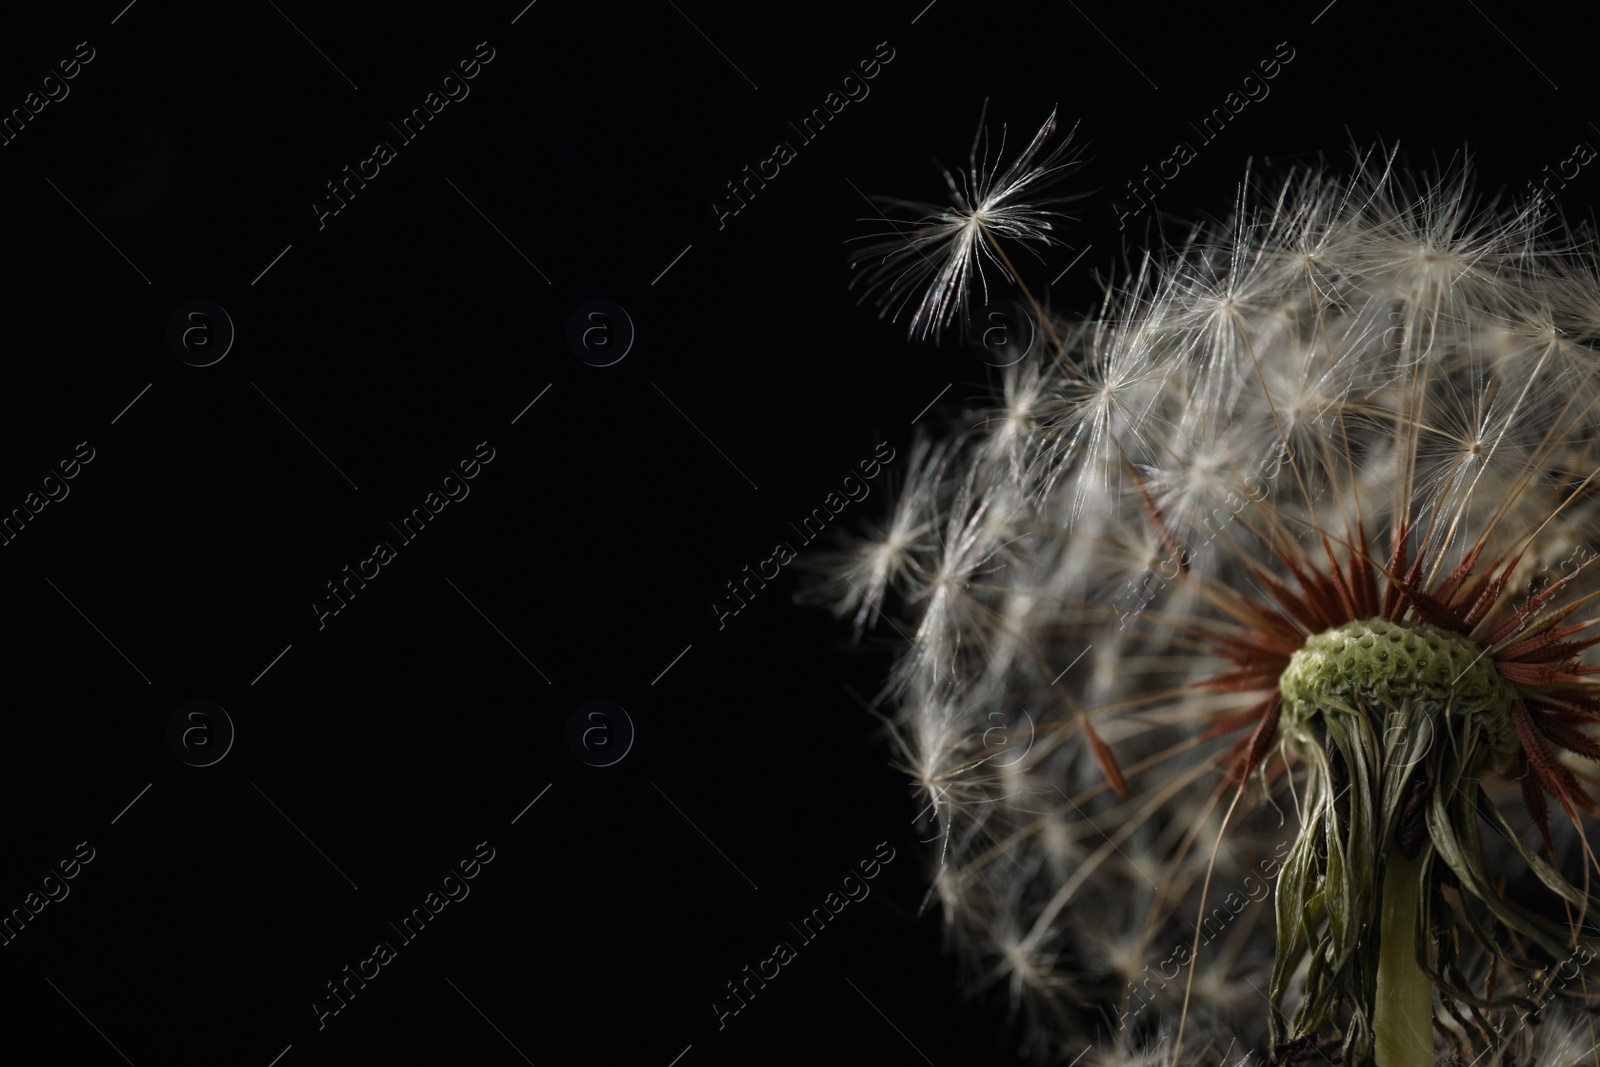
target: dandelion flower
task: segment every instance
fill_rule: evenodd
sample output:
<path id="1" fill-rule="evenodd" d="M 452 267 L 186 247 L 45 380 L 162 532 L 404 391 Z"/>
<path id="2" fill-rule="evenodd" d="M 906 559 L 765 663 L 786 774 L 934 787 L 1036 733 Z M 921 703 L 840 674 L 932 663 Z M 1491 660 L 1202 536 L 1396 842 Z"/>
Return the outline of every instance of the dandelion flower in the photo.
<path id="1" fill-rule="evenodd" d="M 1006 370 L 999 404 L 960 421 L 905 488 L 887 545 L 837 572 L 866 584 L 896 626 L 901 653 L 886 687 L 899 753 L 937 847 L 931 859 L 949 933 L 977 972 L 1027 1012 L 1029 1047 L 1069 1060 L 1198 1064 L 1316 1062 L 1389 1067 L 1600 1060 L 1581 1014 L 1600 969 L 1592 827 L 1600 673 L 1600 245 L 1569 230 L 1541 198 L 1507 209 L 1475 198 L 1465 162 L 1420 180 L 1376 150 L 1357 156 L 1352 177 L 1307 169 L 1176 248 L 1155 251 L 1083 321 L 1049 321 L 1053 346 Z M 968 298 L 987 234 L 1042 239 L 1037 206 L 1023 199 L 1058 159 L 1038 152 L 1050 125 L 999 179 L 980 179 L 956 212 L 925 223 L 897 266 L 895 299 L 931 278 L 912 325 L 924 334 Z M 988 716 L 1026 711 L 1030 743 L 1002 768 L 984 756 Z M 847 614 L 862 604 L 822 584 Z"/>

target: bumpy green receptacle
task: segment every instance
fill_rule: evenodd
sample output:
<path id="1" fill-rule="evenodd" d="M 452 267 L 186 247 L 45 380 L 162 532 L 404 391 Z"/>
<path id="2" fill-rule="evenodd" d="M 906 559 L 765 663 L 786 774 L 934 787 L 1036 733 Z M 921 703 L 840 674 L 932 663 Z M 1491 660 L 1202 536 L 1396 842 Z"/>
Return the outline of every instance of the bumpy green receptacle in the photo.
<path id="1" fill-rule="evenodd" d="M 1308 639 L 1279 679 L 1283 702 L 1280 723 L 1286 746 L 1308 766 L 1305 823 L 1283 869 L 1277 896 L 1278 945 L 1271 994 L 1276 1006 L 1300 960 L 1310 957 L 1305 999 L 1293 1023 L 1296 1037 L 1343 1025 L 1347 1062 L 1367 1062 L 1375 1050 L 1381 1067 L 1432 1067 L 1433 982 L 1428 913 L 1431 865 L 1439 855 L 1429 834 L 1460 817 L 1446 814 L 1477 794 L 1479 778 L 1506 768 L 1519 743 L 1510 709 L 1518 695 L 1474 641 L 1428 624 L 1373 619 L 1349 623 Z M 1467 862 L 1456 835 L 1449 831 L 1444 854 L 1452 869 Z M 1416 854 L 1408 860 L 1400 847 L 1402 815 L 1411 804 L 1406 830 Z"/>
<path id="2" fill-rule="evenodd" d="M 1376 619 L 1349 623 L 1307 639 L 1280 678 L 1285 736 L 1290 737 L 1307 727 L 1316 716 L 1330 711 L 1391 708 L 1420 723 L 1425 718 L 1430 725 L 1439 715 L 1475 720 L 1488 732 L 1484 740 L 1501 761 L 1508 760 L 1518 742 L 1510 714 L 1516 691 L 1496 672 L 1493 661 L 1475 643 L 1464 637 L 1424 623 L 1400 623 Z M 1389 734 L 1409 723 L 1386 716 L 1381 728 Z"/>

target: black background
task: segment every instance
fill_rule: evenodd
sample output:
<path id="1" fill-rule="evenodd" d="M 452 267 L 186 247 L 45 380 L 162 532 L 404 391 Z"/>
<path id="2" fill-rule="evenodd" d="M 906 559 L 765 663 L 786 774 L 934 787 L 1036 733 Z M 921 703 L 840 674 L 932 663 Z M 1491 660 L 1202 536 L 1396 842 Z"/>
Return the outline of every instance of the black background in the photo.
<path id="1" fill-rule="evenodd" d="M 1059 307 L 1086 308 L 1156 211 L 1120 232 L 1112 198 L 1186 139 L 1198 150 L 1153 206 L 1177 219 L 1227 214 L 1242 176 L 1394 141 L 1421 166 L 1470 148 L 1483 190 L 1510 195 L 1599 136 L 1579 51 L 1588 31 L 1554 9 L 1504 3 L 1156 7 L 1137 4 L 788 4 L 739 10 L 700 3 L 440 5 L 418 12 L 141 2 L 8 16 L 0 41 L 0 109 L 10 110 L 84 40 L 95 58 L 1 150 L 8 357 L 0 397 L 0 510 L 20 507 L 56 462 L 86 440 L 95 458 L 0 551 L 0 601 L 8 622 L 0 909 L 20 908 L 39 878 L 86 840 L 95 859 L 0 952 L 5 1054 L 38 1048 L 62 1063 L 310 1065 L 405 1053 L 419 1062 L 712 1064 L 762 1061 L 1009 1062 L 1017 1042 L 1000 991 L 968 1001 L 935 908 L 916 916 L 934 864 L 908 787 L 865 704 L 903 644 L 889 627 L 860 648 L 828 613 L 791 603 L 810 547 L 720 629 L 711 603 L 882 441 L 905 457 L 915 432 L 990 395 L 998 374 L 960 344 L 914 344 L 848 290 L 850 238 L 882 230 L 862 192 L 937 201 L 944 189 L 932 159 L 961 165 L 984 105 L 1015 151 L 1055 106 L 1088 153 L 1062 191 L 1087 194 L 1027 281 Z M 309 1002 L 482 840 L 495 859 L 321 1030 Z M 884 841 L 895 855 L 870 888 L 721 1029 L 710 1002 Z M 885 40 L 895 56 L 815 141 L 720 229 L 709 202 Z M 311 602 L 482 440 L 495 457 L 395 560 L 320 628 Z M 494 53 L 469 88 L 320 229 L 310 204 L 484 40 Z M 582 362 L 565 340 L 573 310 L 595 298 L 625 307 L 637 334 L 624 360 L 604 368 Z M 187 767 L 167 745 L 168 717 L 193 698 L 223 706 L 238 735 L 221 763 Z M 194 368 L 167 346 L 168 317 L 191 299 L 220 304 L 238 332 L 226 359 Z M 625 707 L 637 735 L 621 763 L 588 767 L 566 742 L 573 710 L 597 698 Z M 1189 129 L 1283 43 L 1295 56 L 1209 145 Z M 895 462 L 835 531 L 881 515 Z M 1569 215 L 1587 217 L 1597 166 L 1560 192 Z"/>

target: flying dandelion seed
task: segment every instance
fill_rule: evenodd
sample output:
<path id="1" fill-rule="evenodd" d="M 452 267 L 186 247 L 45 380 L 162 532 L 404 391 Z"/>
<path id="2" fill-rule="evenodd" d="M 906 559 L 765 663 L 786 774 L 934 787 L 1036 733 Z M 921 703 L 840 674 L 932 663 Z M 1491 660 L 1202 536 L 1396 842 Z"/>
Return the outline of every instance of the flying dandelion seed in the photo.
<path id="1" fill-rule="evenodd" d="M 1005 990 L 1038 1056 L 1098 1063 L 1316 1063 L 1389 1066 L 1600 1063 L 1590 990 L 1600 971 L 1591 827 L 1600 685 L 1600 241 L 1567 228 L 1545 199 L 1506 209 L 1475 198 L 1465 162 L 1419 180 L 1379 151 L 1358 154 L 1353 178 L 1298 172 L 1259 205 L 1241 198 L 1232 220 L 1148 255 L 1085 321 L 1052 321 L 1026 292 L 1056 346 L 1007 369 L 998 407 L 969 416 L 942 446 L 923 445 L 888 526 L 844 555 L 814 594 L 869 629 L 887 612 L 903 651 L 886 684 L 899 752 L 934 842 L 931 893 L 978 986 Z M 1060 164 L 1060 151 L 1039 155 L 1054 119 L 1001 175 L 976 161 L 956 211 L 932 215 L 871 274 L 889 308 L 918 300 L 911 333 L 928 336 L 972 296 L 993 237 L 1047 240 L 1039 205 L 1026 200 Z M 982 738 L 992 712 L 1022 708 L 1033 728 L 1025 754 L 994 761 Z"/>
<path id="2" fill-rule="evenodd" d="M 914 221 L 898 222 L 885 215 L 868 221 L 889 223 L 891 231 L 871 236 L 879 241 L 864 250 L 854 265 L 865 268 L 852 284 L 862 283 L 864 299 L 875 299 L 886 316 L 896 319 L 907 306 L 916 305 L 910 320 L 910 335 L 924 339 L 938 335 L 966 311 L 965 300 L 975 286 L 987 296 L 988 287 L 983 268 L 986 259 L 1006 281 L 1017 281 L 996 239 L 1054 245 L 1053 221 L 1067 217 L 1044 207 L 1073 197 L 1040 200 L 1038 195 L 1078 163 L 1071 131 L 1053 147 L 1045 147 L 1057 130 L 1054 110 L 1026 147 L 1003 171 L 990 156 L 987 131 L 982 122 L 970 151 L 968 171 L 942 171 L 952 203 L 948 206 L 885 198 L 880 202 L 918 213 Z M 1005 155 L 1004 130 L 995 157 Z"/>

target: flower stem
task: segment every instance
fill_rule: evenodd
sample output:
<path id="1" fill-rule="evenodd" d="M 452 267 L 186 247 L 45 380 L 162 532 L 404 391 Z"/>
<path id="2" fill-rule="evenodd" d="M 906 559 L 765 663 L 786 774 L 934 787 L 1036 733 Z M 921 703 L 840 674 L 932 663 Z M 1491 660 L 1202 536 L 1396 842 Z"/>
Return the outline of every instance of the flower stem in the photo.
<path id="1" fill-rule="evenodd" d="M 1380 940 L 1373 1028 L 1377 1067 L 1431 1067 L 1435 1064 L 1433 1034 L 1433 991 L 1431 978 L 1417 963 L 1415 940 L 1421 889 L 1422 857 L 1407 859 L 1397 847 L 1387 857 L 1382 894 Z"/>

